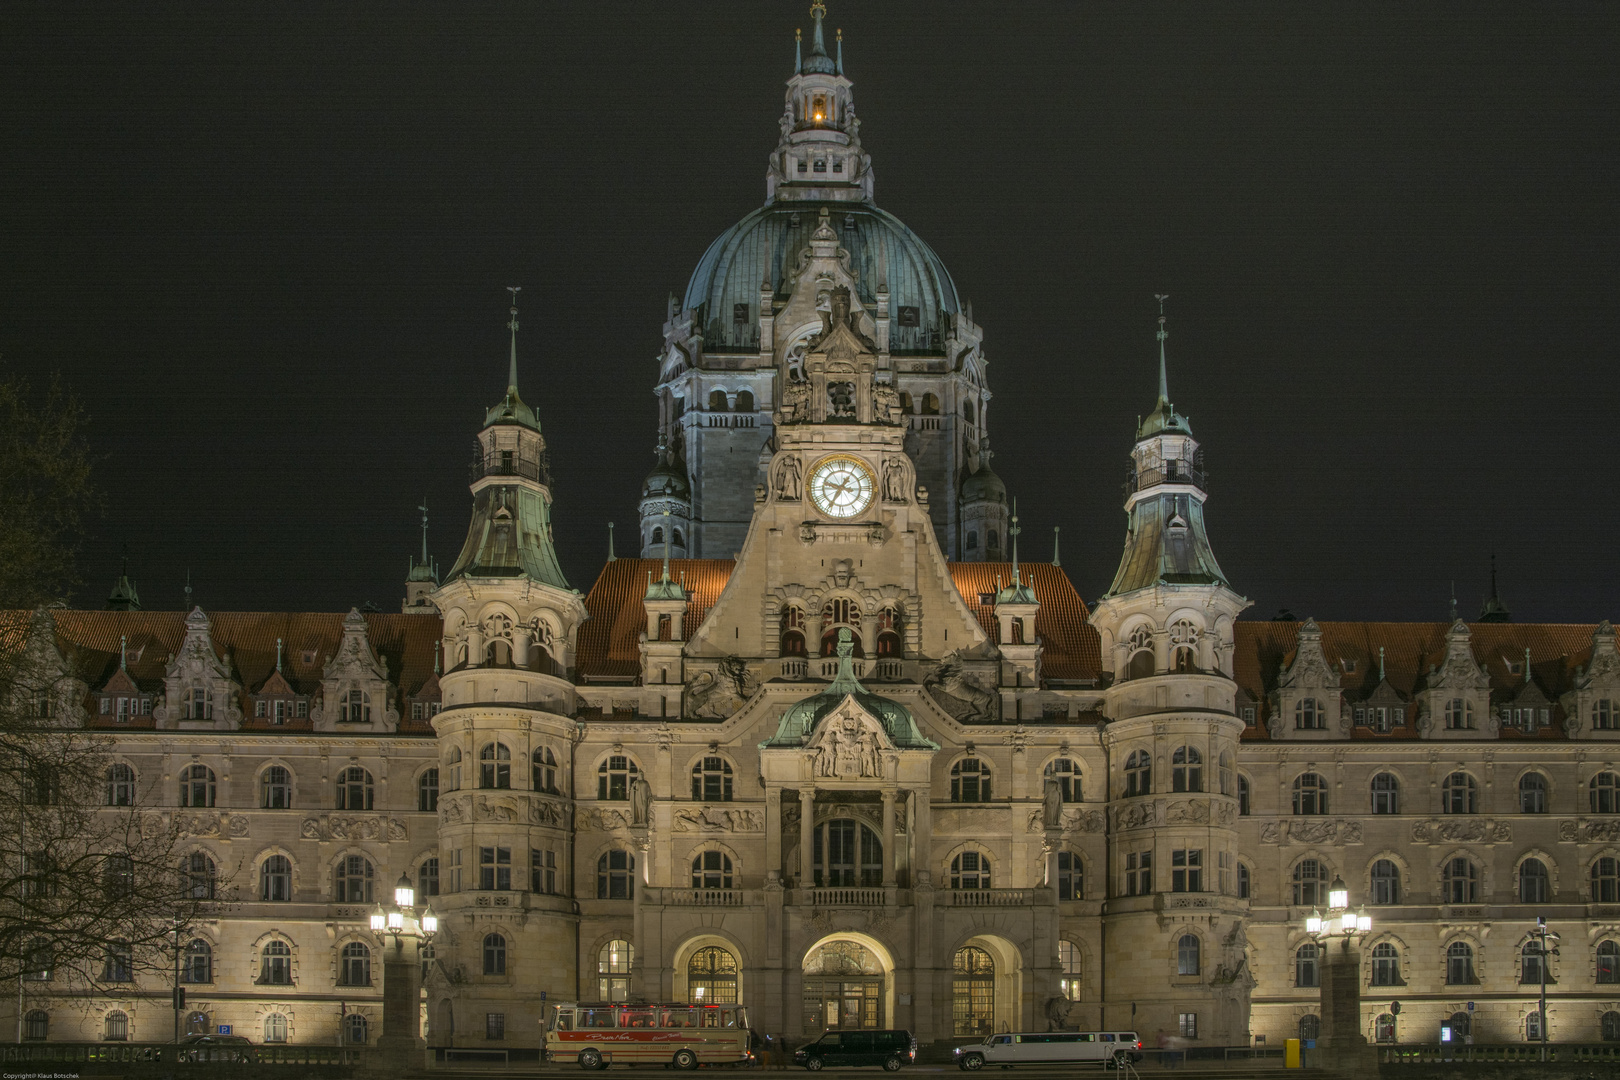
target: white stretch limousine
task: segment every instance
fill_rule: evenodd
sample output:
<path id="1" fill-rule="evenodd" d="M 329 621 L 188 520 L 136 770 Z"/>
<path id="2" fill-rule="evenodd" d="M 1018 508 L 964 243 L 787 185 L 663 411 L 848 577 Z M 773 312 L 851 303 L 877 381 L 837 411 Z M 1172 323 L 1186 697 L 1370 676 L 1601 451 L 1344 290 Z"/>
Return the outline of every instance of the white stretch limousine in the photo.
<path id="1" fill-rule="evenodd" d="M 1141 1061 L 1141 1043 L 1136 1033 L 1131 1031 L 1109 1032 L 1051 1032 L 996 1034 L 988 1036 L 981 1042 L 956 1047 L 953 1052 L 959 1068 L 972 1071 L 991 1065 L 1005 1067 L 1030 1064 L 1074 1063 L 1095 1063 L 1105 1067 L 1114 1066 L 1125 1060 Z"/>

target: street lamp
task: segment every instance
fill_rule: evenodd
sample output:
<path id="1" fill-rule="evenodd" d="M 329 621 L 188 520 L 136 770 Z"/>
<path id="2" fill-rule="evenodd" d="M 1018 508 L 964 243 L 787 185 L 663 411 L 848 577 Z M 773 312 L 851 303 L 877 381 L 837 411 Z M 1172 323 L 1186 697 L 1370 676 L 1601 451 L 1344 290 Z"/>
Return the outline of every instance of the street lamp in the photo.
<path id="1" fill-rule="evenodd" d="M 419 911 L 415 904 L 415 892 L 408 877 L 402 874 L 396 885 L 392 905 L 385 906 L 380 901 L 370 916 L 369 924 L 373 933 L 390 935 L 394 941 L 392 950 L 385 949 L 383 969 L 383 990 L 384 1006 L 382 1032 L 377 1043 L 378 1054 L 397 1059 L 397 1064 L 419 1067 L 421 1063 L 420 1010 L 417 980 L 421 968 L 417 957 L 405 957 L 405 941 L 426 946 L 438 930 L 438 919 L 430 905 Z"/>
<path id="2" fill-rule="evenodd" d="M 1538 1012 L 1538 1023 L 1541 1046 L 1541 1061 L 1547 1061 L 1549 1035 L 1549 1027 L 1546 1011 L 1546 992 L 1549 957 L 1558 954 L 1557 942 L 1561 940 L 1560 935 L 1548 928 L 1544 917 L 1538 916 L 1535 929 L 1531 933 L 1531 937 L 1536 938 L 1540 986 Z M 1549 938 L 1554 943 L 1549 947 Z"/>
<path id="3" fill-rule="evenodd" d="M 1376 1062 L 1370 1058 L 1370 1049 L 1360 1031 L 1360 1000 L 1361 976 L 1359 955 L 1354 949 L 1372 929 L 1372 919 L 1364 910 L 1351 911 L 1348 891 L 1342 879 L 1336 875 L 1328 890 L 1328 906 L 1326 914 L 1314 908 L 1305 919 L 1305 931 L 1321 949 L 1324 976 L 1320 980 L 1325 1042 L 1341 1063 L 1353 1071 L 1376 1075 Z M 1335 957 L 1328 944 L 1336 940 L 1340 944 Z"/>

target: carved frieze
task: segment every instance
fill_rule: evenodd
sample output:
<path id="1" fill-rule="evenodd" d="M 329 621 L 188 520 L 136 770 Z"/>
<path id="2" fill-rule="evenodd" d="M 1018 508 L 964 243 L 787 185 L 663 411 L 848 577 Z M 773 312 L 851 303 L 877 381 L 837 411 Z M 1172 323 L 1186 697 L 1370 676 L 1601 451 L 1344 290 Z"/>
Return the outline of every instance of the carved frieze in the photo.
<path id="1" fill-rule="evenodd" d="M 1261 842 L 1271 844 L 1279 844 L 1289 842 L 1303 844 L 1344 846 L 1362 844 L 1362 827 L 1359 822 L 1330 819 L 1290 819 L 1292 820 L 1267 822 L 1261 829 Z"/>
<path id="2" fill-rule="evenodd" d="M 399 819 L 376 815 L 352 814 L 332 814 L 307 818 L 301 822 L 300 835 L 302 839 L 324 841 L 398 841 L 407 839 L 406 824 Z"/>
<path id="3" fill-rule="evenodd" d="M 1411 832 L 1412 840 L 1417 843 L 1508 843 L 1512 841 L 1511 827 L 1505 822 L 1495 822 L 1481 818 L 1461 817 L 1414 822 Z"/>
<path id="4" fill-rule="evenodd" d="M 694 807 L 681 807 L 674 810 L 673 827 L 676 832 L 720 833 L 725 832 L 759 832 L 764 830 L 764 812 L 759 810 L 706 805 Z"/>

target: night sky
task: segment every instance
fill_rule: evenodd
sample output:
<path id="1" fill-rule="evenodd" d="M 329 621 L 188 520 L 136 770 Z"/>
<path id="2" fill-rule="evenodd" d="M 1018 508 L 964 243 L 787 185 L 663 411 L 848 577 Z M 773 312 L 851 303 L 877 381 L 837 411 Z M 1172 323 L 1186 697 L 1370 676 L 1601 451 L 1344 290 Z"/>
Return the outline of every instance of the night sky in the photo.
<path id="1" fill-rule="evenodd" d="M 987 335 L 996 468 L 1021 503 L 1025 557 L 1050 559 L 1052 526 L 1062 526 L 1063 564 L 1088 602 L 1111 581 L 1123 537 L 1122 486 L 1134 423 L 1155 395 L 1154 292 L 1170 293 L 1170 387 L 1208 453 L 1211 538 L 1233 586 L 1256 601 L 1249 618 L 1444 619 L 1452 580 L 1464 615 L 1477 614 L 1496 553 L 1503 599 L 1521 622 L 1620 617 L 1616 464 L 1620 5 L 830 2 L 876 174 L 876 197 L 938 250 Z M 630 554 L 640 482 L 654 459 L 652 376 L 665 308 L 713 237 L 759 203 L 806 2 L 710 1 L 695 4 L 7 5 L 0 29 L 0 364 L 36 377 L 62 371 L 90 412 L 106 503 L 85 543 L 79 605 L 100 607 L 126 545 L 146 608 L 178 608 L 188 567 L 201 605 L 214 610 L 397 610 L 424 494 L 432 511 L 431 551 L 447 570 L 465 534 L 472 435 L 505 386 L 507 285 L 521 285 L 520 382 L 551 443 L 559 553 L 574 586 L 586 591 L 603 562 L 610 519 Z"/>

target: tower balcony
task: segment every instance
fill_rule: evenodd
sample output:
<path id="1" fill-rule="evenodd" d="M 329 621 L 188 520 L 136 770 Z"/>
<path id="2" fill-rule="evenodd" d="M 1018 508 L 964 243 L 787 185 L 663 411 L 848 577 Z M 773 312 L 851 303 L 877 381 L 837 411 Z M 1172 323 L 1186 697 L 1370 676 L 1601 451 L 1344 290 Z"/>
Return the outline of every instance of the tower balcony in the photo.
<path id="1" fill-rule="evenodd" d="M 487 477 L 512 477 L 531 480 L 550 487 L 548 454 L 528 455 L 509 449 L 476 454 L 470 468 L 470 482 L 475 483 Z"/>
<path id="2" fill-rule="evenodd" d="M 1169 484 L 1190 485 L 1207 494 L 1207 474 L 1205 470 L 1185 461 L 1168 461 L 1155 468 L 1138 470 L 1134 466 L 1129 468 L 1123 488 L 1127 497 L 1138 492 Z"/>

